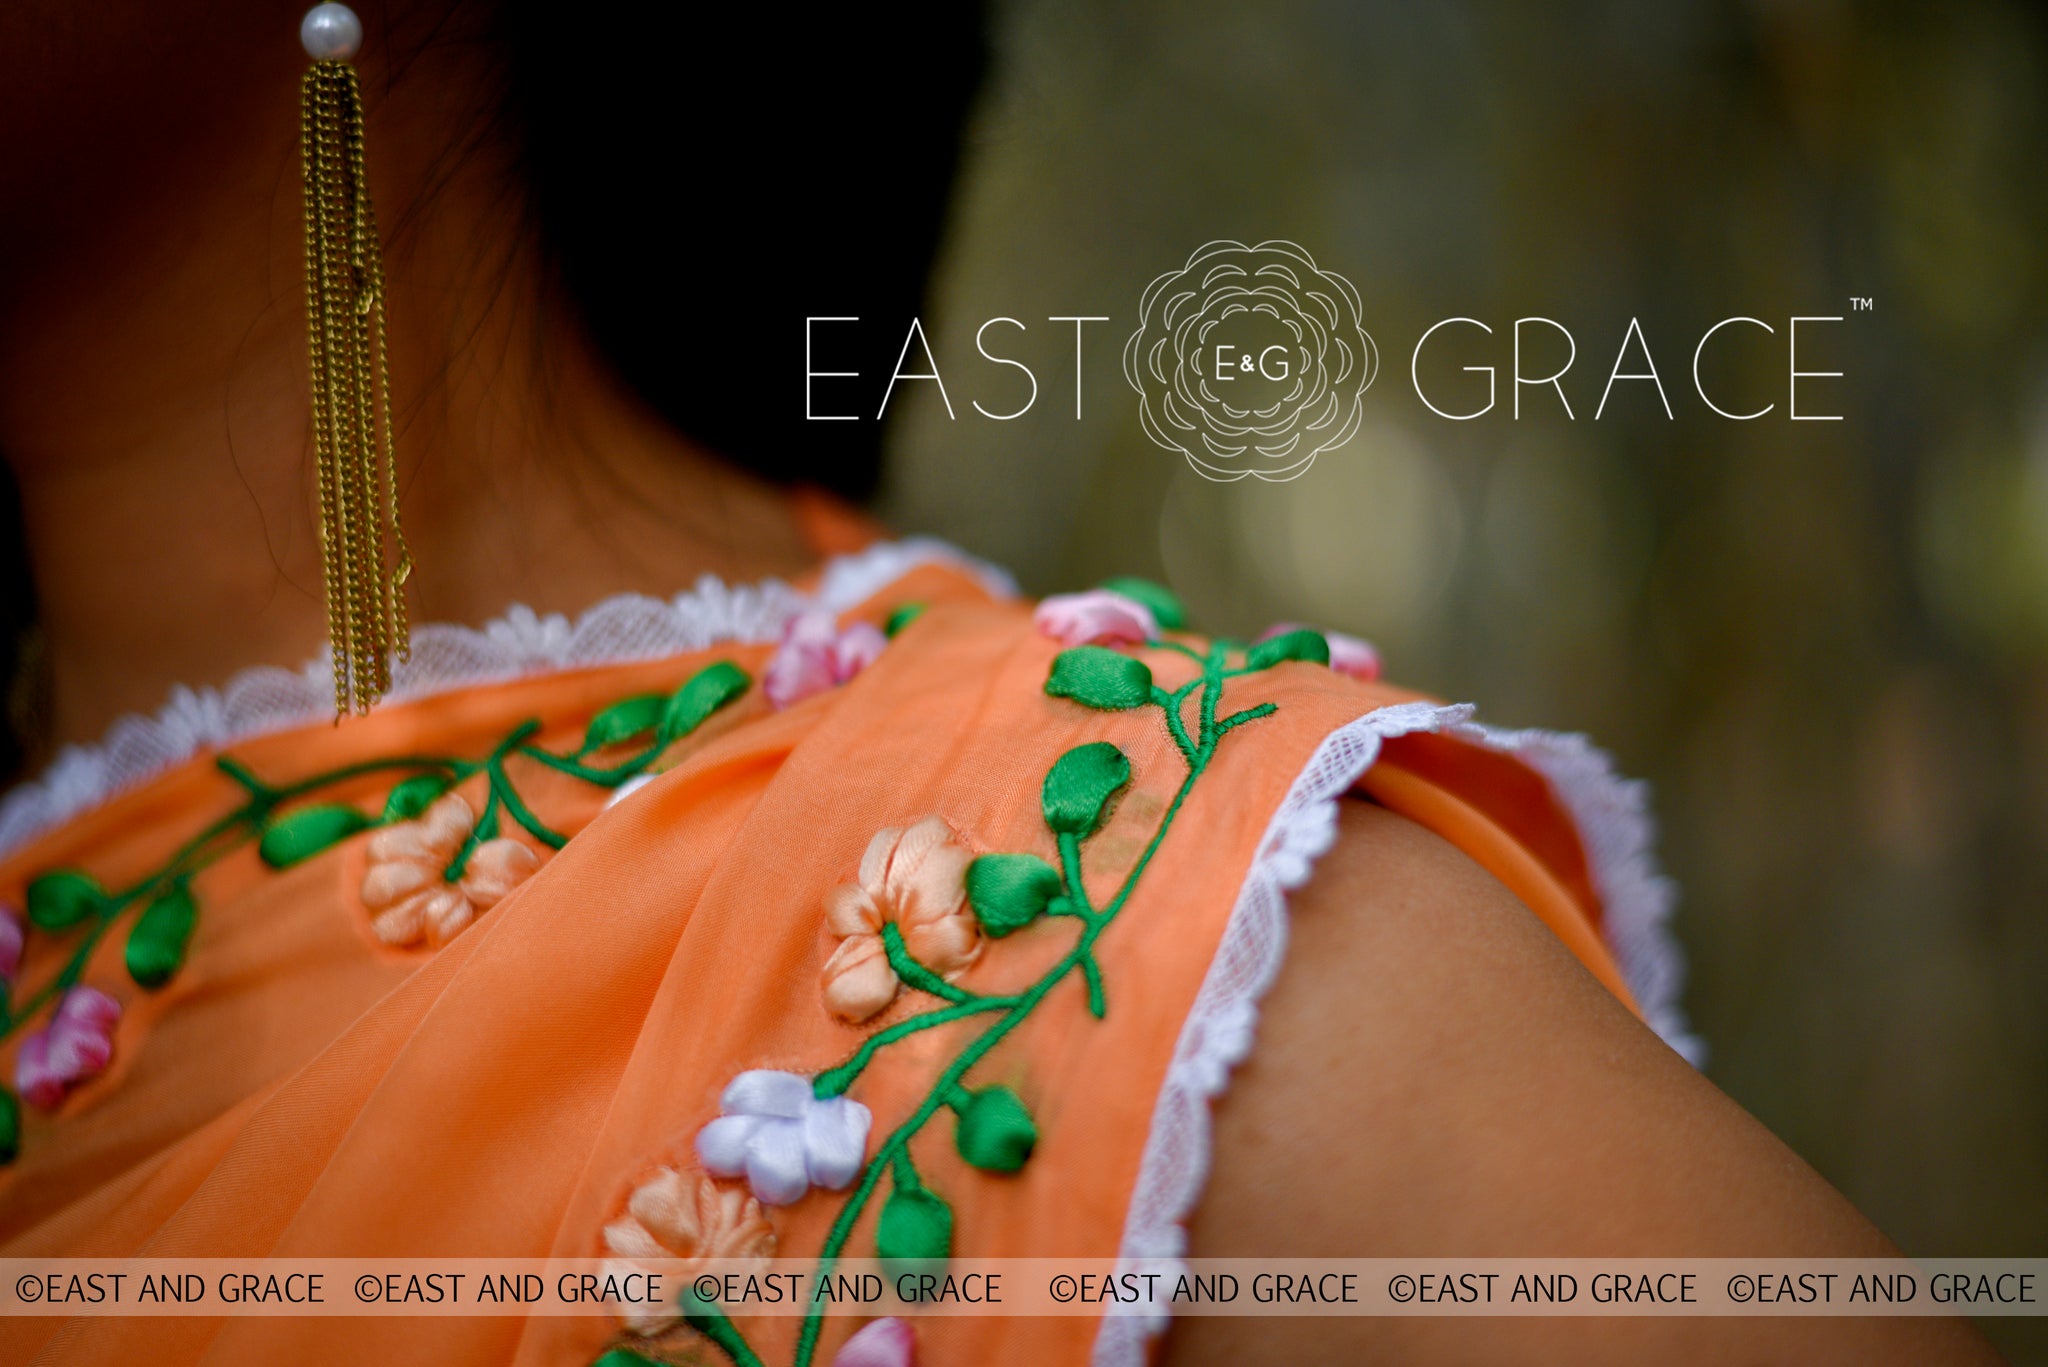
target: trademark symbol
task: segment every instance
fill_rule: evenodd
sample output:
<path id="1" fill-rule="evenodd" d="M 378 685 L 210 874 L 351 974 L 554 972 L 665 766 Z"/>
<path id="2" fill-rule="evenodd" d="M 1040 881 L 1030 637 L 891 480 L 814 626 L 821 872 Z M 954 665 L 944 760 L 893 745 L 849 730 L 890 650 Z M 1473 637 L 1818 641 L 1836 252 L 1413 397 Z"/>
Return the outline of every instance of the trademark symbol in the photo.
<path id="1" fill-rule="evenodd" d="M 1851 296 L 1851 311 L 1860 312 L 1874 311 L 1874 298 L 1865 296 Z"/>

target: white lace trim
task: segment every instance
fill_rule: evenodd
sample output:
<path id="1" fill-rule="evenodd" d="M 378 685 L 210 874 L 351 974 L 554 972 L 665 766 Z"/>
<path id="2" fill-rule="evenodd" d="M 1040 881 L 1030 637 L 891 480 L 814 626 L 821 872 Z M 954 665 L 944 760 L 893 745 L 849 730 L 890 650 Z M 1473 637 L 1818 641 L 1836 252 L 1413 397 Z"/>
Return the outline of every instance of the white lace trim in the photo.
<path id="1" fill-rule="evenodd" d="M 1284 960 L 1288 931 L 1286 894 L 1307 882 L 1316 860 L 1334 844 L 1339 803 L 1377 759 L 1384 739 L 1420 731 L 1439 731 L 1515 755 L 1545 777 L 1578 826 L 1603 907 L 1603 925 L 1625 979 L 1657 1033 L 1695 1063 L 1702 1054 L 1677 1005 L 1683 962 L 1666 929 L 1673 888 L 1656 870 L 1644 786 L 1617 778 L 1606 756 L 1580 736 L 1538 731 L 1504 731 L 1472 723 L 1472 706 L 1408 703 L 1377 709 L 1326 735 L 1276 810 L 1258 847 L 1197 998 L 1183 1026 L 1160 1093 L 1127 1216 L 1119 1269 L 1176 1276 L 1184 1269 L 1187 1220 L 1200 1198 L 1210 1163 L 1210 1106 L 1253 1045 L 1260 1002 Z M 1168 1327 L 1166 1312 L 1111 1305 L 1098 1332 L 1093 1359 L 1097 1367 L 1143 1367 L 1147 1341 Z"/>
<path id="2" fill-rule="evenodd" d="M 920 565 L 939 563 L 967 571 L 998 597 L 1016 595 L 1009 575 L 936 539 L 914 537 L 875 545 L 827 562 L 815 592 L 807 596 L 776 579 L 732 587 L 708 573 L 690 590 L 667 600 L 628 593 L 599 602 L 574 620 L 516 605 L 482 628 L 432 623 L 413 631 L 411 661 L 396 666 L 391 698 L 402 701 L 514 677 L 658 658 L 725 642 L 775 642 L 789 617 L 813 604 L 840 612 L 856 606 Z M 296 670 L 265 666 L 242 671 L 221 688 L 176 686 L 156 715 L 130 715 L 115 722 L 98 744 L 67 746 L 38 778 L 0 798 L 0 859 L 37 836 L 190 758 L 255 736 L 327 720 L 332 714 L 330 667 L 325 654 Z"/>

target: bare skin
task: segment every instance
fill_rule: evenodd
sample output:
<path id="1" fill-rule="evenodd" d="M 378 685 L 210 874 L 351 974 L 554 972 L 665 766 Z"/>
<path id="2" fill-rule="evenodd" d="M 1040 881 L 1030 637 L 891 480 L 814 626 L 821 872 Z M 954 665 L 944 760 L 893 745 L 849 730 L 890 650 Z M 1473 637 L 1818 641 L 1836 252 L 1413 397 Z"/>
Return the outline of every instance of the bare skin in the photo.
<path id="1" fill-rule="evenodd" d="M 120 713 L 154 707 L 174 682 L 214 682 L 251 663 L 297 664 L 324 640 L 300 311 L 296 13 L 254 0 L 188 5 L 31 1 L 0 7 L 0 254 L 19 267 L 0 275 L 0 447 L 22 490 L 52 686 L 51 744 L 93 737 Z M 1266 1009 L 1261 1043 L 1218 1115 L 1216 1171 L 1192 1234 L 1199 1254 L 1890 1254 L 1892 1247 L 1816 1175 L 1618 1008 L 1513 898 L 1454 850 L 1403 821 L 1358 803 L 1296 912 L 1296 950 Z M 450 146 L 489 102 L 480 42 L 431 6 L 391 5 L 363 58 L 373 182 L 389 233 L 394 397 L 418 619 L 478 622 L 514 601 L 569 611 L 616 591 L 673 591 L 706 570 L 744 579 L 798 569 L 806 555 L 778 496 L 664 428 L 617 384 L 552 296 L 506 185 L 506 148 Z M 1175 1363 L 1287 1361 L 1981 1361 L 1991 1354 L 1966 1326 L 1918 1321 L 1209 1321 L 1175 1331 Z M 166 60 L 167 32 L 190 59 Z"/>
<path id="2" fill-rule="evenodd" d="M 1332 1257 L 1892 1257 L 1899 1251 L 1821 1177 L 1622 1008 L 1514 896 L 1453 846 L 1404 819 L 1362 801 L 1345 803 L 1339 841 L 1294 903 L 1287 965 L 1263 1007 L 1258 1046 L 1215 1114 L 1214 1173 L 1190 1235 L 1192 1255 Z M 1167 1360 L 1176 1367 L 1255 1362 L 1542 1363 L 1980 1363 L 2000 1359 L 1966 1321 L 1914 1319 L 1446 1318 L 1202 1319 L 1176 1327 Z"/>
<path id="3" fill-rule="evenodd" d="M 118 714 L 157 707 L 172 682 L 214 682 L 251 663 L 299 664 L 325 641 L 305 366 L 298 134 L 298 10 L 238 0 L 205 6 L 79 6 L 36 0 L 0 8 L 0 252 L 15 265 L 0 283 L 0 446 L 22 490 L 53 701 L 49 744 L 93 738 Z M 694 448 L 618 385 L 551 292 L 513 196 L 509 150 L 485 138 L 490 78 L 484 41 L 425 6 L 391 6 L 358 62 L 366 95 L 371 178 L 388 240 L 393 398 L 405 521 L 418 565 L 411 602 L 416 620 L 483 621 L 518 600 L 541 610 L 577 610 L 613 592 L 680 590 L 706 570 L 742 580 L 801 568 L 807 553 L 776 494 Z M 193 60 L 166 59 L 167 31 Z"/>

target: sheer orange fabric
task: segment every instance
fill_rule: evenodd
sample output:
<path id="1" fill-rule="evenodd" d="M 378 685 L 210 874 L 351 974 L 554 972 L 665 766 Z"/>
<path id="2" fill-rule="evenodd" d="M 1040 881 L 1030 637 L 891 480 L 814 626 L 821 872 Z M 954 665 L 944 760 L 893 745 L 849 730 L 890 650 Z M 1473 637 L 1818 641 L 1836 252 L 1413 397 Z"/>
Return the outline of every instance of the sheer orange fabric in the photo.
<path id="1" fill-rule="evenodd" d="M 1155 710 L 1097 711 L 1045 691 L 1058 646 L 1034 630 L 1027 606 L 994 601 L 969 575 L 930 565 L 889 586 L 851 615 L 876 623 L 911 601 L 928 606 L 852 683 L 778 712 L 754 688 L 670 751 L 662 775 L 607 811 L 605 790 L 514 756 L 521 791 L 570 841 L 438 951 L 381 943 L 361 902 L 368 834 L 280 872 L 242 848 L 194 881 L 203 910 L 182 971 L 154 993 L 127 981 L 117 936 L 100 946 L 84 975 L 124 1001 L 113 1067 L 28 1124 L 19 1161 L 0 1178 L 0 1249 L 8 1256 L 594 1256 L 634 1186 L 665 1165 L 695 1174 L 694 1136 L 718 1114 L 721 1088 L 748 1068 L 818 1075 L 913 1007 L 909 990 L 873 1021 L 852 1025 L 825 1008 L 820 972 L 839 944 L 823 911 L 834 889 L 853 882 L 876 832 L 939 816 L 971 852 L 1031 852 L 1059 865 L 1040 790 L 1049 767 L 1075 747 L 1106 740 L 1127 756 L 1132 775 L 1083 857 L 1085 888 L 1104 900 L 1130 875 L 1170 812 L 1173 823 L 1097 948 L 1106 1009 L 1092 1016 L 1081 979 L 1065 980 L 973 1070 L 975 1085 L 1008 1085 L 1030 1109 L 1040 1138 L 1023 1171 L 1005 1176 L 967 1166 L 938 1122 L 910 1142 L 918 1172 L 954 1208 L 956 1252 L 968 1256 L 1117 1255 L 1165 1068 L 1274 813 L 1326 736 L 1357 717 L 1416 696 L 1296 661 L 1227 682 L 1222 708 L 1274 707 L 1226 736 L 1176 811 L 1187 766 Z M 588 1363 L 625 1331 L 596 1313 L 585 1319 L 19 1320 L 0 1333 L 1 1362 Z M 1544 918 L 1598 978 L 1628 997 L 1604 940 L 1586 854 L 1555 794 L 1530 769 L 1451 738 L 1391 741 L 1363 789 L 1464 847 Z M 386 707 L 365 720 L 264 736 L 230 747 L 239 763 L 277 782 L 377 754 L 484 751 L 528 718 L 538 743 L 569 751 L 597 711 L 629 695 L 670 690 L 716 659 L 760 677 L 771 647 L 749 645 L 471 688 Z M 237 799 L 238 788 L 204 754 L 50 832 L 0 865 L 0 894 L 18 902 L 28 878 L 53 867 L 81 866 L 110 886 L 140 875 Z M 1078 1363 L 1088 1359 L 1096 1321 L 933 1317 L 917 1325 L 921 1363 Z M 880 1054 L 850 1090 L 888 1135 L 979 1025 L 966 1019 L 916 1035 Z M 1075 921 L 1053 916 L 983 945 L 959 987 L 994 994 L 1033 980 L 1074 943 Z M 768 1213 L 783 1256 L 814 1253 L 844 1198 L 821 1189 Z M 788 1362 L 797 1321 L 741 1322 L 767 1362 Z M 392 780 L 368 774 L 336 794 L 374 814 Z M 35 935 L 23 993 L 55 972 L 55 946 Z M 1195 668 L 1165 651 L 1147 654 L 1162 685 Z M 824 1326 L 820 1363 L 861 1321 L 835 1317 Z M 855 1231 L 855 1253 L 873 1249 L 873 1211 Z"/>

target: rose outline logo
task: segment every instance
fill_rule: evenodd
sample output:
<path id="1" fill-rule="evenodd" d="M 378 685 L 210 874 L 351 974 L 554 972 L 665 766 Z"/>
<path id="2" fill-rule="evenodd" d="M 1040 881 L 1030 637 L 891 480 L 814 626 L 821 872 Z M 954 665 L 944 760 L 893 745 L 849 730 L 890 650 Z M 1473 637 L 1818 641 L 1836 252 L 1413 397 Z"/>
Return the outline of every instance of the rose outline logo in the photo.
<path id="1" fill-rule="evenodd" d="M 1222 483 L 1250 477 L 1276 483 L 1305 474 L 1320 453 L 1343 445 L 1356 433 L 1362 418 L 1362 395 L 1377 373 L 1377 348 L 1362 324 L 1361 300 L 1348 279 L 1321 268 L 1297 243 L 1277 238 L 1252 246 L 1219 238 L 1197 249 L 1182 268 L 1156 276 L 1141 296 L 1139 325 L 1123 348 L 1124 374 L 1141 399 L 1141 426 L 1155 445 L 1181 453 L 1198 475 Z M 1241 375 L 1284 391 L 1236 402 L 1223 383 Z M 1264 347 L 1240 346 L 1226 340 L 1250 328 L 1268 340 Z"/>

